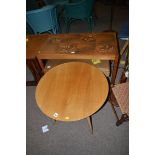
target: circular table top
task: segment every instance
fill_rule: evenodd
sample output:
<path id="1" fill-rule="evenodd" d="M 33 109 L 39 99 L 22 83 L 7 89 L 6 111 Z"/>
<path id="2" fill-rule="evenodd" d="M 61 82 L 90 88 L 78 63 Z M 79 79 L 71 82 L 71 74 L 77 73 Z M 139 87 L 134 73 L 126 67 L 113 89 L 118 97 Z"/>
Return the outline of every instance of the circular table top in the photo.
<path id="1" fill-rule="evenodd" d="M 36 90 L 35 98 L 38 106 L 43 113 L 49 117 L 56 120 L 65 121 L 73 121 L 80 120 L 89 116 L 96 112 L 104 103 L 107 97 L 109 89 L 108 82 L 104 74 L 98 69 L 92 65 L 86 63 L 80 62 L 68 62 L 70 63 L 65 63 L 57 66 L 48 71 L 41 79 L 38 84 Z"/>

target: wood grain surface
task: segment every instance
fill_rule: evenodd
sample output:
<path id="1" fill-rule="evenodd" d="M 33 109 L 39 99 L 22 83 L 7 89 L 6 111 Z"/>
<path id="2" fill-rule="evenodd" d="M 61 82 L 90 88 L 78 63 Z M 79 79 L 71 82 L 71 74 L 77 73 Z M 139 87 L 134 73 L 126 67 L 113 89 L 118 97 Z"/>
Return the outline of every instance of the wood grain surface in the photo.
<path id="1" fill-rule="evenodd" d="M 96 58 L 107 60 L 115 59 L 115 55 L 119 54 L 118 53 L 118 51 L 116 33 L 112 32 L 102 32 L 98 33 L 93 33 L 65 34 L 59 34 L 53 35 L 49 34 L 31 35 L 27 35 L 26 50 L 26 57 L 27 59 L 31 59 L 37 56 L 37 55 L 41 55 L 42 58 L 63 59 L 98 59 Z"/>
<path id="2" fill-rule="evenodd" d="M 89 116 L 96 112 L 104 103 L 107 97 L 109 89 L 108 82 L 104 74 L 93 66 L 86 63 L 80 62 L 68 62 L 70 63 L 65 63 L 57 66 L 48 71 L 41 79 L 38 84 L 36 90 L 35 98 L 38 106 L 43 113 L 49 117 L 56 120 L 65 121 L 73 121 L 80 120 Z"/>

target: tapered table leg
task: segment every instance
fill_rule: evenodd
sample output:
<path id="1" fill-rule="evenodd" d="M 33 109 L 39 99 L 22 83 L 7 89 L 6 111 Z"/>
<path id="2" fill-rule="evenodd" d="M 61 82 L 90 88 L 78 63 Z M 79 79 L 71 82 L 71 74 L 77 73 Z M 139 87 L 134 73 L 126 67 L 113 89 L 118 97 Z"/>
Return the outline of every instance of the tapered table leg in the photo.
<path id="1" fill-rule="evenodd" d="M 54 126 L 57 125 L 57 122 L 54 118 L 54 125 L 53 123 Z"/>
<path id="2" fill-rule="evenodd" d="M 90 128 L 92 134 L 93 134 L 93 130 L 92 121 L 92 119 L 90 115 L 89 117 L 87 117 L 88 124 Z"/>

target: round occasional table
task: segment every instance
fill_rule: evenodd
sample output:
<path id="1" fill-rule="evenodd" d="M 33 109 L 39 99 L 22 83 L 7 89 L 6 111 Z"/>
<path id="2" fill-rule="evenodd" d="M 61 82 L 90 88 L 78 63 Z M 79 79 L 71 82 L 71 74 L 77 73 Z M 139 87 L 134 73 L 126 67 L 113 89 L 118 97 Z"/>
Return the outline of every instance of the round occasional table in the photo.
<path id="1" fill-rule="evenodd" d="M 61 64 L 49 70 L 40 80 L 37 86 L 35 96 L 37 104 L 41 111 L 47 116 L 55 120 L 64 121 L 75 121 L 87 118 L 90 128 L 93 133 L 92 121 L 91 120 L 91 115 L 97 111 L 104 103 L 107 97 L 109 89 L 108 82 L 104 74 L 98 69 L 92 65 L 86 63 L 80 62 L 70 62 L 68 63 Z"/>

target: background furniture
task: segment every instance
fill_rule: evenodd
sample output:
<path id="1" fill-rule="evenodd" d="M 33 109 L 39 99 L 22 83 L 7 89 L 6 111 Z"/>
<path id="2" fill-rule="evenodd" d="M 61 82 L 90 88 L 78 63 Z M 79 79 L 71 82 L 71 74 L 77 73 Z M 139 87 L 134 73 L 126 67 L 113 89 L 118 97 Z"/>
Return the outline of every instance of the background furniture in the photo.
<path id="1" fill-rule="evenodd" d="M 102 73 L 95 67 L 86 63 L 78 62 L 72 62 L 68 63 L 65 63 L 57 66 L 48 71 L 41 79 L 38 84 L 36 90 L 35 96 L 37 104 L 41 111 L 47 116 L 55 120 L 64 121 L 75 121 L 87 118 L 89 124 L 92 132 L 93 132 L 92 122 L 90 116 L 100 109 L 104 103 L 107 97 L 109 88 L 107 80 L 103 73 Z"/>
<path id="2" fill-rule="evenodd" d="M 108 32 L 104 33 L 90 33 L 68 34 L 61 34 L 53 35 L 49 34 L 35 35 L 27 35 L 26 50 L 27 50 L 26 55 L 27 62 L 31 60 L 32 63 L 34 60 L 34 65 L 28 66 L 29 68 L 32 67 L 31 70 L 34 70 L 35 76 L 40 76 L 41 73 L 42 75 L 42 69 L 38 68 L 36 73 L 37 64 L 36 57 L 39 57 L 39 59 L 52 60 L 62 60 L 66 59 L 73 60 L 89 60 L 93 59 L 98 60 L 109 60 L 114 61 L 112 69 L 111 82 L 113 84 L 115 83 L 115 79 L 117 71 L 118 65 L 119 56 L 118 51 L 118 46 L 117 42 L 116 33 L 112 32 Z M 38 82 L 38 79 L 35 79 L 36 82 Z"/>
<path id="3" fill-rule="evenodd" d="M 28 24 L 33 30 L 35 34 L 40 33 L 47 32 L 51 33 L 52 32 L 55 34 L 59 32 L 59 25 L 57 19 L 56 11 L 56 7 L 51 5 L 47 5 L 49 6 L 42 7 L 42 8 L 30 11 L 27 11 L 26 14 L 26 21 Z"/>
<path id="4" fill-rule="evenodd" d="M 57 13 L 58 21 L 61 22 L 61 18 L 63 15 L 63 9 L 64 11 L 63 6 L 64 4 L 69 3 L 70 0 L 44 0 L 45 5 L 55 5 L 56 7 Z M 60 30 L 61 32 L 61 28 L 60 26 Z"/>
<path id="5" fill-rule="evenodd" d="M 129 22 L 127 21 L 123 23 L 120 31 L 118 34 L 118 38 L 122 40 L 128 40 L 129 36 Z"/>
<path id="6" fill-rule="evenodd" d="M 129 83 L 125 81 L 128 79 L 129 70 L 128 55 L 129 49 L 128 51 L 128 46 L 127 47 L 126 45 L 128 45 L 128 42 L 127 40 L 124 48 L 123 47 L 122 53 L 122 57 L 124 53 L 126 57 L 126 59 L 125 64 L 123 69 L 122 74 L 120 78 L 120 83 L 113 86 L 112 85 L 110 96 L 110 101 L 112 108 L 117 120 L 116 124 L 117 126 L 121 124 L 125 121 L 128 121 L 129 119 Z M 120 118 L 119 117 L 117 113 L 115 108 L 118 107 L 120 108 L 122 114 Z"/>
<path id="7" fill-rule="evenodd" d="M 92 31 L 93 27 L 93 20 L 92 13 L 94 0 L 82 0 L 78 2 L 68 3 L 69 4 L 64 4 L 64 16 L 66 24 L 66 32 L 69 32 L 70 26 L 71 23 L 76 20 L 81 20 L 86 21 L 89 25 L 89 30 Z"/>
<path id="8" fill-rule="evenodd" d="M 55 5 L 57 8 L 57 13 L 59 17 L 63 11 L 63 5 L 67 3 L 69 3 L 70 0 L 44 0 L 45 4 L 48 5 Z"/>

